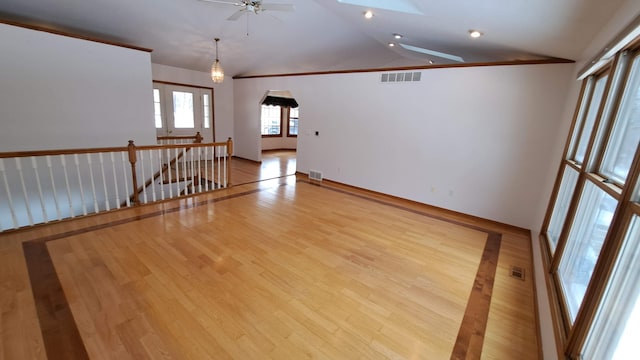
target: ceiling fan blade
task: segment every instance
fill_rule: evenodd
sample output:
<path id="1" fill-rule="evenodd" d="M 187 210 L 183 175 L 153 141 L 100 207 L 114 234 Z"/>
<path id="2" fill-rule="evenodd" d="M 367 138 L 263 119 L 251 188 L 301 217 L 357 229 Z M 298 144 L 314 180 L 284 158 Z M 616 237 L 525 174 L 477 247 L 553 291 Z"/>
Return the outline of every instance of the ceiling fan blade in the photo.
<path id="1" fill-rule="evenodd" d="M 260 7 L 261 7 L 261 10 L 280 11 L 285 11 L 290 12 L 294 11 L 294 5 L 292 4 L 276 3 L 262 3 Z"/>
<path id="2" fill-rule="evenodd" d="M 241 6 L 242 4 L 242 3 L 235 1 L 229 0 L 231 1 L 219 0 L 200 0 L 200 1 L 212 3 L 229 4 L 227 5 Z"/>
<path id="3" fill-rule="evenodd" d="M 228 18 L 227 19 L 227 20 L 234 21 L 241 17 L 246 11 L 246 9 L 242 9 L 237 11 Z"/>

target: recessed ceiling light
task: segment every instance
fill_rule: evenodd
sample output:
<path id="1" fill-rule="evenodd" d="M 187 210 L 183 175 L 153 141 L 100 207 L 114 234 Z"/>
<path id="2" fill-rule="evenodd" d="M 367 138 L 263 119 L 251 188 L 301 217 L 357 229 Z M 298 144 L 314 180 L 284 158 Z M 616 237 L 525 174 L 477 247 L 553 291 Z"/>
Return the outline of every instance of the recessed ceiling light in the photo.
<path id="1" fill-rule="evenodd" d="M 373 12 L 369 10 L 367 10 L 367 11 L 363 13 L 363 16 L 367 19 L 371 19 L 373 16 Z"/>
<path id="2" fill-rule="evenodd" d="M 394 47 L 395 45 L 395 44 L 390 42 L 389 44 L 388 42 L 388 46 L 390 47 Z"/>
<path id="3" fill-rule="evenodd" d="M 428 63 L 430 64 L 434 64 L 434 61 L 433 60 L 429 60 Z"/>
<path id="4" fill-rule="evenodd" d="M 393 34 L 393 35 L 395 39 L 400 39 L 404 36 L 403 35 L 396 33 Z"/>
<path id="5" fill-rule="evenodd" d="M 473 38 L 478 38 L 482 36 L 483 34 L 483 33 L 477 30 L 469 30 L 469 36 Z"/>

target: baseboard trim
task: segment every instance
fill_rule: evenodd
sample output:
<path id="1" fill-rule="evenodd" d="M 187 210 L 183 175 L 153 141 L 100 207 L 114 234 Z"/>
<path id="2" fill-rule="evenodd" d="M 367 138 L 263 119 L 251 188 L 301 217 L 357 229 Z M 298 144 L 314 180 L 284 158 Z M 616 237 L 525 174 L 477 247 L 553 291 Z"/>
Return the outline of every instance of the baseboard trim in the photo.
<path id="1" fill-rule="evenodd" d="M 350 189 L 357 192 L 361 192 L 375 197 L 379 197 L 404 202 L 410 205 L 422 207 L 436 211 L 445 213 L 449 216 L 457 217 L 468 222 L 475 222 L 479 221 L 486 222 L 493 224 L 494 226 L 521 234 L 525 236 L 531 237 L 531 232 L 530 230 L 513 225 L 460 212 L 413 200 L 400 197 L 364 188 L 340 182 L 325 178 L 321 182 L 315 181 L 313 182 L 321 185 L 325 185 Z M 296 175 L 309 177 L 307 173 L 296 171 Z"/>

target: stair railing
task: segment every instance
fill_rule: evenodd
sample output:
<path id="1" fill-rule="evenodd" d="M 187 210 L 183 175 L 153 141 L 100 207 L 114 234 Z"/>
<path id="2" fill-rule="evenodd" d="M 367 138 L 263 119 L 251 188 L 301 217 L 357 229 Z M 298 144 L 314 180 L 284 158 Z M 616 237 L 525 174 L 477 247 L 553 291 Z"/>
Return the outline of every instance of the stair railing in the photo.
<path id="1" fill-rule="evenodd" d="M 137 146 L 130 140 L 128 147 L 118 147 L 10 152 L 0 153 L 0 232 L 13 229 L 61 220 L 194 194 L 229 187 L 231 183 L 230 161 L 233 148 L 231 137 L 226 142 L 165 145 Z M 175 159 L 173 166 L 162 161 L 171 158 Z M 138 178 L 146 179 L 144 184 L 139 184 Z"/>

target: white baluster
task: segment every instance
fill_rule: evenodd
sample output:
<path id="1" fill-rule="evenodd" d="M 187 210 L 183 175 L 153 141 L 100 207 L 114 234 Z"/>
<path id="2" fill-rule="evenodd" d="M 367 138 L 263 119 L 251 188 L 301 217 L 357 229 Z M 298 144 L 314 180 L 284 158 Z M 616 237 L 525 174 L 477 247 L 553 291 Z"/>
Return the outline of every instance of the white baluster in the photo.
<path id="1" fill-rule="evenodd" d="M 173 185 L 172 183 L 171 164 L 170 149 L 168 148 L 166 149 L 167 157 L 167 168 L 168 180 L 169 194 L 169 198 L 173 198 Z M 177 161 L 173 163 L 177 163 Z"/>
<path id="2" fill-rule="evenodd" d="M 158 149 L 158 159 L 160 163 L 159 169 L 160 173 L 159 180 L 160 178 L 159 187 L 160 185 L 161 200 L 165 200 L 164 181 L 164 177 L 163 172 L 164 166 L 162 158 L 162 149 Z"/>
<path id="3" fill-rule="evenodd" d="M 108 211 L 110 210 L 110 206 L 108 193 L 107 184 L 104 168 L 104 167 L 103 152 L 99 153 L 99 160 L 100 166 L 103 185 L 104 194 L 105 198 L 105 210 Z"/>
<path id="4" fill-rule="evenodd" d="M 77 178 L 78 178 L 81 200 L 83 215 L 87 215 L 86 205 L 85 202 L 84 191 L 81 177 L 79 159 L 78 154 L 74 154 L 74 160 L 76 167 Z"/>
<path id="5" fill-rule="evenodd" d="M 153 150 L 149 150 L 148 152 L 149 156 L 149 160 L 151 176 L 151 183 L 152 199 L 154 203 L 156 200 L 155 181 L 155 173 L 153 167 L 153 162 L 154 164 L 153 157 Z"/>
<path id="6" fill-rule="evenodd" d="M 52 187 L 53 195 L 56 211 L 57 219 L 60 220 L 62 219 L 61 211 L 59 205 L 57 194 L 57 191 L 55 183 L 54 178 L 51 159 L 49 155 L 46 156 L 46 161 L 50 178 L 51 185 Z"/>
<path id="7" fill-rule="evenodd" d="M 129 186 L 129 181 L 127 177 L 127 166 L 129 163 L 127 158 L 125 158 L 125 152 L 121 152 L 121 160 L 123 175 L 123 179 L 125 186 L 125 198 L 126 206 L 130 208 L 131 204 L 129 193 L 130 195 L 128 184 Z"/>
<path id="8" fill-rule="evenodd" d="M 175 156 L 176 172 L 176 197 L 180 197 L 180 168 L 179 170 L 180 164 L 180 160 L 178 156 L 179 154 L 178 148 L 175 148 L 174 151 Z M 180 150 L 181 154 L 182 150 Z"/>
<path id="9" fill-rule="evenodd" d="M 22 172 L 21 158 L 15 158 L 16 164 L 17 169 L 20 177 L 26 209 L 29 221 L 29 225 L 33 225 L 34 223 L 33 218 L 30 207 L 25 183 L 23 171 Z"/>
<path id="10" fill-rule="evenodd" d="M 186 164 L 187 157 L 186 148 L 181 148 L 182 160 L 182 173 L 183 171 L 182 177 L 184 181 L 184 193 L 185 195 L 189 193 L 188 189 L 188 185 L 187 162 Z"/>
<path id="11" fill-rule="evenodd" d="M 147 199 L 146 182 L 146 178 L 144 168 L 144 153 L 141 151 L 138 152 L 138 156 L 140 159 L 140 164 L 142 179 L 142 192 L 144 204 L 148 202 Z"/>
<path id="12" fill-rule="evenodd" d="M 75 211 L 74 211 L 72 198 L 70 185 L 68 177 L 68 173 L 66 164 L 66 160 L 65 155 L 59 155 L 60 157 L 64 175 L 67 193 L 68 205 L 69 205 L 70 217 L 73 218 L 75 217 Z"/>
<path id="13" fill-rule="evenodd" d="M 43 195 L 41 184 L 39 176 L 39 172 L 37 166 L 36 158 L 32 156 L 31 158 L 31 162 L 35 177 L 38 191 L 43 218 L 44 223 L 48 223 L 48 216 L 46 210 L 45 201 Z"/>
<path id="14" fill-rule="evenodd" d="M 198 148 L 198 153 L 197 151 L 198 157 L 197 167 L 198 169 L 198 192 L 202 192 L 202 172 L 201 165 L 202 159 L 201 161 L 202 155 L 202 153 L 201 148 Z"/>
<path id="15" fill-rule="evenodd" d="M 197 148 L 191 148 L 190 155 L 190 160 L 191 178 L 191 192 L 192 194 L 195 193 L 195 185 L 194 183 L 196 175 L 194 172 L 194 152 L 195 152 Z"/>
<path id="16" fill-rule="evenodd" d="M 92 157 L 90 153 L 87 153 L 87 159 L 90 175 L 90 182 L 92 191 L 94 207 L 94 212 L 98 214 L 99 210 L 97 199 L 97 195 L 96 193 L 95 186 L 94 177 L 92 169 Z"/>
<path id="17" fill-rule="evenodd" d="M 112 168 L 113 181 L 116 200 L 116 207 L 117 209 L 121 208 L 121 204 L 119 196 L 118 188 L 118 184 L 116 171 L 115 164 L 114 152 L 110 152 L 110 156 Z"/>
<path id="18" fill-rule="evenodd" d="M 209 178 L 208 171 L 208 151 L 209 147 L 205 147 L 204 150 L 204 172 L 206 180 L 205 181 L 205 191 L 208 191 L 209 189 L 209 185 L 208 187 L 210 176 Z"/>
<path id="19" fill-rule="evenodd" d="M 222 155 L 223 161 L 224 181 L 223 179 L 224 184 L 223 188 L 227 188 L 228 184 L 227 183 L 228 178 L 227 169 L 227 150 L 226 145 L 220 150 L 224 150 L 224 152 Z"/>
<path id="20" fill-rule="evenodd" d="M 216 188 L 218 188 L 222 187 L 222 181 L 221 176 L 222 172 L 221 163 L 221 157 L 220 155 L 221 149 L 220 145 L 215 147 L 216 153 L 215 159 L 217 162 L 217 184 Z"/>
<path id="21" fill-rule="evenodd" d="M 2 173 L 4 184 L 5 190 L 7 194 L 7 197 L 12 218 L 13 225 L 14 229 L 19 227 L 12 199 L 8 181 L 6 175 L 5 167 L 4 165 L 4 161 L 1 157 L 0 160 L 0 172 Z"/>

